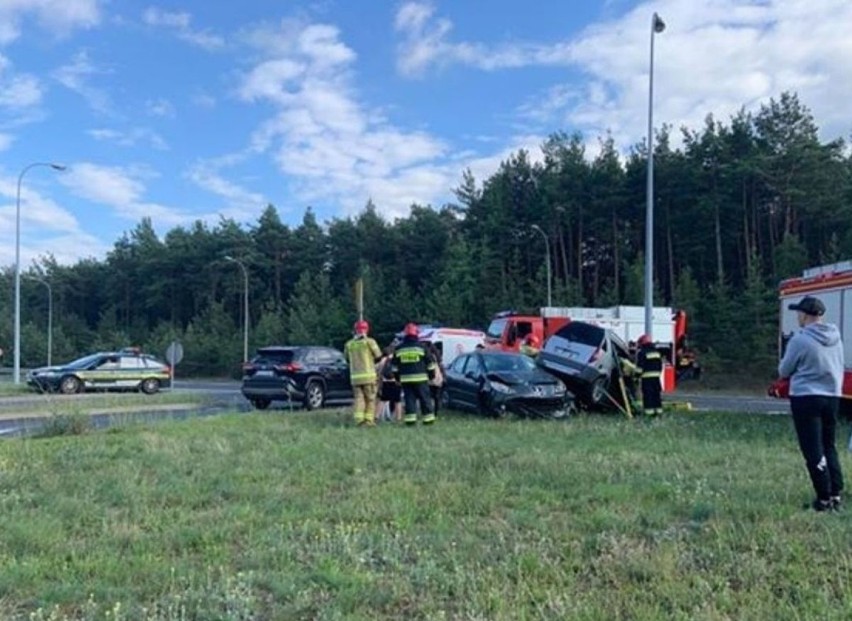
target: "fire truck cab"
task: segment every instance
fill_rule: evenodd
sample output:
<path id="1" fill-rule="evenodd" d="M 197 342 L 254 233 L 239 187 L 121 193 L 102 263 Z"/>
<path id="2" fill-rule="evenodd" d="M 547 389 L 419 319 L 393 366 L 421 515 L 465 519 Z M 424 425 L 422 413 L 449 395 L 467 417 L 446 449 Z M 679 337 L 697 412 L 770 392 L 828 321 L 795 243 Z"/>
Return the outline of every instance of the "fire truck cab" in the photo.
<path id="1" fill-rule="evenodd" d="M 779 360 L 783 355 L 788 341 L 798 329 L 796 313 L 788 310 L 789 304 L 796 302 L 806 295 L 817 297 L 826 307 L 824 321 L 835 324 L 839 330 L 844 344 L 845 371 L 842 391 L 847 411 L 852 405 L 852 259 L 842 262 L 806 269 L 801 276 L 783 280 L 779 287 L 780 316 L 779 345 Z M 788 383 L 779 379 L 770 388 L 768 393 L 772 396 L 786 398 L 788 394 Z"/>

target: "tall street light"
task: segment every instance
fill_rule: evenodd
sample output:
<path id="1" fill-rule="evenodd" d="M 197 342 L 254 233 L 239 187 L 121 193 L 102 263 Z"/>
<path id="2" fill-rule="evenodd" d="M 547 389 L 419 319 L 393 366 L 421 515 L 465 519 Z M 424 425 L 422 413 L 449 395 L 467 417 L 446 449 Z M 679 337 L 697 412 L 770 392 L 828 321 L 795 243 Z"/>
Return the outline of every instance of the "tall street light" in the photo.
<path id="1" fill-rule="evenodd" d="M 36 162 L 28 165 L 22 170 L 18 178 L 17 187 L 16 212 L 15 270 L 15 293 L 14 316 L 14 356 L 13 379 L 14 384 L 20 384 L 21 338 L 20 313 L 20 278 L 21 274 L 20 267 L 20 201 L 22 180 L 28 170 L 32 168 L 41 166 L 51 168 L 57 171 L 64 171 L 66 167 L 60 164 L 45 162 Z"/>
<path id="2" fill-rule="evenodd" d="M 539 225 L 533 224 L 531 228 L 541 234 L 545 241 L 546 253 L 547 281 L 547 306 L 552 307 L 552 296 L 551 273 L 551 263 L 549 239 L 547 235 Z"/>
<path id="3" fill-rule="evenodd" d="M 32 276 L 31 279 L 39 282 L 46 286 L 48 291 L 48 306 L 47 347 L 47 366 L 52 366 L 52 316 L 53 312 L 52 289 L 48 281 L 39 277 Z"/>
<path id="4" fill-rule="evenodd" d="M 248 281 L 248 272 L 245 264 L 241 261 L 231 256 L 227 255 L 223 258 L 227 261 L 233 262 L 238 264 L 242 270 L 244 278 L 244 314 L 243 347 L 244 351 L 243 362 L 248 361 L 248 336 L 249 314 Z"/>
<path id="5" fill-rule="evenodd" d="M 647 144 L 648 152 L 647 175 L 646 233 L 645 246 L 645 290 L 644 294 L 645 316 L 645 333 L 652 338 L 653 286 L 653 250 L 654 246 L 653 233 L 653 164 L 654 154 L 653 129 L 653 86 L 654 64 L 654 34 L 663 32 L 665 28 L 665 23 L 655 12 L 652 18 L 650 38 L 649 102 L 648 109 L 648 137 Z"/>

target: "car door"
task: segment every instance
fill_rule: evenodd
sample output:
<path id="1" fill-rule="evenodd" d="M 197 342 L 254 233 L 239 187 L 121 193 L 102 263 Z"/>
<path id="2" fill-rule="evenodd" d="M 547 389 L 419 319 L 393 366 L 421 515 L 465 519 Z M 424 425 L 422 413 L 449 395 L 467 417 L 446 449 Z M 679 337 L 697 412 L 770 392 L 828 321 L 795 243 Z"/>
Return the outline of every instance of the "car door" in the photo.
<path id="1" fill-rule="evenodd" d="M 136 389 L 141 381 L 145 373 L 145 364 L 141 357 L 137 354 L 122 354 L 120 358 L 120 370 L 117 374 L 115 387 L 128 390 Z"/>
<path id="2" fill-rule="evenodd" d="M 470 354 L 467 359 L 459 386 L 459 401 L 467 408 L 476 411 L 479 409 L 479 397 L 484 375 L 484 369 L 481 354 Z"/>
<path id="3" fill-rule="evenodd" d="M 337 397 L 344 398 L 352 396 L 352 390 L 349 371 L 349 366 L 343 353 L 336 350 L 328 350 L 330 357 L 330 365 L 329 372 L 330 376 L 334 378 L 334 390 Z"/>
<path id="4" fill-rule="evenodd" d="M 87 387 L 99 390 L 108 390 L 116 387 L 120 374 L 120 356 L 117 354 L 113 355 L 106 355 L 92 365 L 82 376 Z"/>
<path id="5" fill-rule="evenodd" d="M 463 371 L 469 355 L 463 354 L 456 357 L 450 365 L 445 369 L 445 378 L 444 389 L 450 402 L 454 405 L 461 403 L 461 388 L 463 380 Z"/>
<path id="6" fill-rule="evenodd" d="M 324 379 L 326 386 L 326 393 L 329 398 L 339 398 L 344 392 L 344 385 L 349 386 L 348 367 L 344 364 L 340 364 L 342 356 L 338 358 L 336 350 L 324 348 L 318 348 L 312 352 L 312 357 L 316 370 Z"/>

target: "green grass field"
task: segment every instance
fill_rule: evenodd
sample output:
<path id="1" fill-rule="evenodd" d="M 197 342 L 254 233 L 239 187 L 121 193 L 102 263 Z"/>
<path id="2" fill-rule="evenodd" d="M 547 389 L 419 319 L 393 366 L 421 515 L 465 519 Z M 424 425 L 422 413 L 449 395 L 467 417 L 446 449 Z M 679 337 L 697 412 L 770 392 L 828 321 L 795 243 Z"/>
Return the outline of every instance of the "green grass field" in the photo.
<path id="1" fill-rule="evenodd" d="M 434 428 L 406 428 L 389 424 L 373 429 L 353 429 L 343 412 L 292 413 L 268 412 L 123 427 L 80 435 L 0 442 L 0 619 L 284 620 L 289 619 L 628 620 L 851 619 L 852 615 L 852 510 L 818 515 L 801 509 L 812 496 L 788 417 L 682 413 L 651 421 L 592 415 L 563 422 L 492 420 L 447 415 Z M 845 424 L 841 435 L 842 460 L 848 474 L 852 469 Z"/>

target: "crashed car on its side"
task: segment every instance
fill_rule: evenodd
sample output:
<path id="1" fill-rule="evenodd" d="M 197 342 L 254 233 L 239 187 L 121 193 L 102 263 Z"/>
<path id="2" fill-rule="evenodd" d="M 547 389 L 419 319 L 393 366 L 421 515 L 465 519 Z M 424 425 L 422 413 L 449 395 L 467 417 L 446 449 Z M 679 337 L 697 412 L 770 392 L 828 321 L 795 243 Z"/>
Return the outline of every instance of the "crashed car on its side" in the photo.
<path id="1" fill-rule="evenodd" d="M 564 418 L 574 412 L 574 398 L 562 381 L 537 367 L 534 361 L 527 356 L 512 352 L 478 351 L 458 355 L 446 370 L 443 394 L 443 405 L 449 409 L 461 409 L 494 416 L 512 413 L 519 416 L 533 418 Z"/>
<path id="2" fill-rule="evenodd" d="M 588 406 L 608 406 L 611 402 L 609 395 L 618 377 L 620 360 L 624 358 L 630 359 L 628 345 L 612 330 L 592 324 L 579 321 L 571 321 L 547 339 L 537 358 L 538 365 L 561 379 Z"/>

